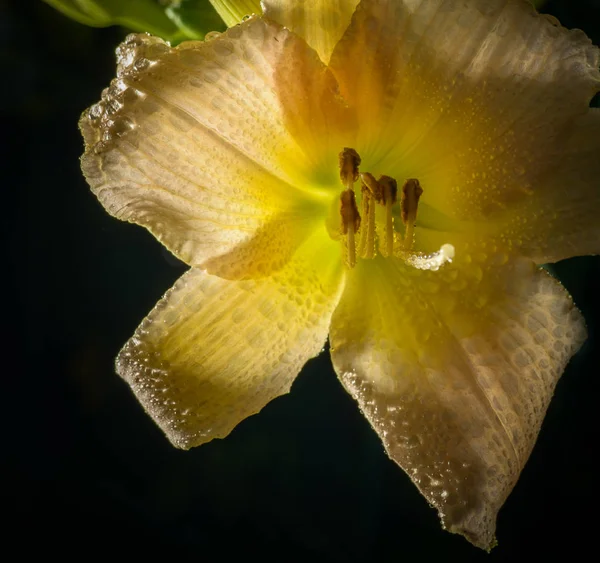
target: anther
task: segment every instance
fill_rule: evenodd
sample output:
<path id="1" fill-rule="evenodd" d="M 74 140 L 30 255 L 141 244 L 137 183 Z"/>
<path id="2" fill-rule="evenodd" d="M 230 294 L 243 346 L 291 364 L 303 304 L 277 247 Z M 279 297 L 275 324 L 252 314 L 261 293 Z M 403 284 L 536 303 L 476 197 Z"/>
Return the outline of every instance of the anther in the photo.
<path id="1" fill-rule="evenodd" d="M 340 179 L 345 187 L 351 189 L 353 185 L 359 178 L 359 167 L 362 159 L 354 149 L 346 147 L 339 155 Z"/>
<path id="2" fill-rule="evenodd" d="M 402 187 L 401 202 L 401 217 L 405 226 L 404 247 L 407 251 L 411 248 L 413 243 L 414 229 L 417 213 L 419 199 L 423 192 L 418 179 L 407 179 Z"/>
<path id="3" fill-rule="evenodd" d="M 382 187 L 372 174 L 367 172 L 359 174 L 362 182 L 363 190 L 368 192 L 373 199 L 378 203 L 384 203 L 384 195 Z"/>

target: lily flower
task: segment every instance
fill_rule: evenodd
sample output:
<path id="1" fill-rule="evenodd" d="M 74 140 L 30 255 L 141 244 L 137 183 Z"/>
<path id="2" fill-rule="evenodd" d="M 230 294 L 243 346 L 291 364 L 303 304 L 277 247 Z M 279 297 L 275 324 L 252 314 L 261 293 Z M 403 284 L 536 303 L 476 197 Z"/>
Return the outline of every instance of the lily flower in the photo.
<path id="1" fill-rule="evenodd" d="M 386 450 L 439 513 L 444 527 L 484 549 L 493 545 L 496 515 L 513 487 L 531 451 L 558 378 L 586 338 L 584 321 L 563 286 L 537 265 L 600 251 L 600 111 L 588 106 L 600 86 L 599 51 L 581 31 L 564 29 L 555 19 L 537 14 L 526 0 L 311 0 L 301 1 L 264 0 L 263 12 L 204 42 L 185 42 L 174 48 L 152 35 L 130 35 L 118 49 L 117 77 L 79 122 L 86 142 L 81 166 L 93 192 L 111 215 L 144 226 L 190 268 L 154 308 L 117 357 L 117 370 L 174 446 L 186 449 L 227 435 L 240 422 L 289 389 L 304 364 L 323 350 L 328 334 L 334 370 L 381 439 Z"/>

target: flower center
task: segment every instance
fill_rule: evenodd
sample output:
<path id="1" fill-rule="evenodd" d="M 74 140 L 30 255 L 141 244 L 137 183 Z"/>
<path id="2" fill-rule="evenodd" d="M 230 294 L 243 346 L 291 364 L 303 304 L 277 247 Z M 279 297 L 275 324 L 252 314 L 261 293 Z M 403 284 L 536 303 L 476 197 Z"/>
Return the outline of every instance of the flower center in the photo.
<path id="1" fill-rule="evenodd" d="M 354 268 L 357 258 L 372 259 L 379 253 L 386 258 L 400 258 L 410 265 L 420 269 L 436 270 L 446 262 L 451 262 L 454 255 L 454 246 L 445 243 L 438 252 L 428 255 L 413 251 L 414 241 L 414 230 L 419 202 L 423 189 L 417 179 L 406 179 L 400 191 L 400 215 L 404 228 L 404 235 L 395 230 L 393 208 L 398 202 L 398 191 L 396 179 L 383 175 L 377 179 L 369 172 L 360 173 L 361 159 L 356 150 L 345 147 L 339 156 L 340 179 L 345 187 L 340 196 L 340 214 L 341 218 L 340 231 L 345 248 L 345 260 L 348 267 Z M 360 200 L 362 215 L 358 208 L 354 184 L 361 180 Z"/>

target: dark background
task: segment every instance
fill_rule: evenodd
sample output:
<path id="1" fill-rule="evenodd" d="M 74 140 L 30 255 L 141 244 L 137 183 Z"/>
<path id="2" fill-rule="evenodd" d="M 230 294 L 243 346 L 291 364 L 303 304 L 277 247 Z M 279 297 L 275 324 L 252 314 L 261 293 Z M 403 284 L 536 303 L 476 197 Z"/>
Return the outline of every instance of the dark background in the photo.
<path id="1" fill-rule="evenodd" d="M 599 442 L 599 258 L 577 258 L 558 264 L 554 269 L 586 316 L 591 337 L 561 379 L 534 452 L 498 519 L 499 546 L 489 556 L 440 529 L 437 517 L 401 470 L 385 456 L 379 441 L 337 381 L 326 353 L 306 365 L 289 395 L 275 400 L 260 414 L 241 423 L 230 436 L 185 453 L 171 447 L 113 371 L 113 358 L 143 317 L 184 269 L 145 230 L 110 218 L 92 196 L 78 169 L 82 143 L 77 127 L 78 114 L 95 101 L 114 74 L 114 49 L 126 31 L 118 29 L 91 29 L 72 22 L 39 2 L 0 3 L 0 108 L 2 128 L 2 204 L 5 260 L 2 322 L 2 428 L 0 502 L 4 524 L 0 528 L 1 551 L 14 544 L 21 560 L 29 553 L 70 558 L 132 555 L 215 562 L 258 557 L 266 561 L 365 562 L 459 560 L 463 562 L 580 561 L 595 547 L 598 527 L 598 470 L 593 461 Z M 555 0 L 545 6 L 568 27 L 580 27 L 600 44 L 600 2 L 592 0 Z"/>

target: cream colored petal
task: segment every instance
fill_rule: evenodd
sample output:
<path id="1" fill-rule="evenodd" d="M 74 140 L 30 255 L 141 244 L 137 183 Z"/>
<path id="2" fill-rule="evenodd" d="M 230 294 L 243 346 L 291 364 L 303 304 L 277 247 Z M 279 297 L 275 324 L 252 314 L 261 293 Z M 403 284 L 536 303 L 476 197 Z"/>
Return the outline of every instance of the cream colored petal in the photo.
<path id="1" fill-rule="evenodd" d="M 259 0 L 209 0 L 219 15 L 221 17 L 228 27 L 230 27 L 240 23 L 245 16 L 256 14 L 260 15 L 262 11 L 261 9 Z"/>
<path id="2" fill-rule="evenodd" d="M 305 39 L 309 45 L 315 49 L 323 62 L 328 63 L 335 46 L 342 36 L 348 25 L 359 0 L 261 0 L 265 17 L 269 18 L 290 29 Z"/>
<path id="3" fill-rule="evenodd" d="M 484 221 L 525 201 L 533 193 L 546 191 L 545 178 L 557 155 L 567 150 L 572 122 L 587 112 L 591 96 L 600 88 L 599 51 L 581 31 L 564 29 L 548 16 L 537 15 L 527 0 L 473 0 L 466 2 L 447 0 L 383 2 L 364 0 L 357 7 L 351 25 L 332 55 L 331 66 L 339 81 L 342 93 L 358 108 L 360 129 L 356 148 L 371 171 L 403 178 L 418 178 L 424 190 L 422 202 L 457 220 Z"/>
<path id="4" fill-rule="evenodd" d="M 242 281 L 227 281 L 193 267 L 180 279 L 142 323 L 118 356 L 117 371 L 130 384 L 138 399 L 174 445 L 186 449 L 227 435 L 243 419 L 259 411 L 273 398 L 288 392 L 292 383 L 306 361 L 320 353 L 325 342 L 333 309 L 338 301 L 343 281 L 343 268 L 338 257 L 339 249 L 324 234 L 310 239 L 283 269 L 271 277 Z"/>
<path id="5" fill-rule="evenodd" d="M 540 179 L 541 190 L 537 190 L 520 205 L 505 214 L 502 230 L 504 236 L 521 252 L 531 257 L 538 263 L 553 262 L 578 255 L 600 254 L 600 109 L 591 109 L 586 115 L 576 121 L 562 151 L 548 155 L 549 163 L 546 172 Z"/>
<path id="6" fill-rule="evenodd" d="M 325 214 L 321 191 L 314 178 L 321 173 L 311 157 L 326 154 L 328 137 L 322 128 L 344 110 L 335 94 L 335 82 L 311 49 L 301 39 L 277 25 L 254 18 L 207 42 L 189 42 L 172 49 L 159 39 L 145 35 L 131 35 L 119 49 L 118 77 L 104 93 L 101 101 L 83 114 L 80 124 L 87 147 L 81 162 L 84 174 L 101 203 L 116 217 L 143 225 L 186 263 L 210 269 L 211 273 L 239 278 L 230 265 L 242 261 L 264 265 L 262 274 L 273 270 L 290 256 L 313 223 Z M 303 133 L 315 135 L 294 123 L 309 112 L 318 124 L 313 130 L 322 133 L 320 144 L 302 138 Z M 280 78 L 288 68 L 309 69 L 314 80 L 304 88 L 297 82 L 306 76 L 301 72 L 280 88 Z M 261 273 L 242 268 L 242 275 L 253 276 Z M 321 118 L 322 112 L 330 110 L 331 117 Z M 337 152 L 330 156 L 335 169 Z M 249 249 L 254 251 L 247 261 Z"/>
<path id="7" fill-rule="evenodd" d="M 389 456 L 405 470 L 429 502 L 438 510 L 445 529 L 461 534 L 478 547 L 489 548 L 493 542 L 497 513 L 514 486 L 534 444 L 556 383 L 566 364 L 585 339 L 584 322 L 565 290 L 554 279 L 525 259 L 509 261 L 480 245 L 470 253 L 464 246 L 453 264 L 444 266 L 439 272 L 414 271 L 400 263 L 382 260 L 362 261 L 349 273 L 343 297 L 334 314 L 330 336 L 333 364 L 340 378 L 382 440 Z"/>

